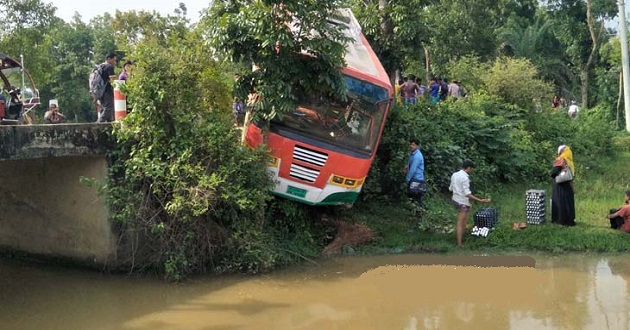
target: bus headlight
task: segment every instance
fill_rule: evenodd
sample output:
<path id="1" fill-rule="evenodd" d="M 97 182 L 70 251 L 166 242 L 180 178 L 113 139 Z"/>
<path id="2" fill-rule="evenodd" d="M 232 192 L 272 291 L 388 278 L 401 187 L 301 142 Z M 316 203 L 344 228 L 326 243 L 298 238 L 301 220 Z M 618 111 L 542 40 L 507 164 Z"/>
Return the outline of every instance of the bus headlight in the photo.
<path id="1" fill-rule="evenodd" d="M 272 167 L 276 168 L 280 166 L 279 165 L 280 159 L 278 157 L 270 156 L 270 159 L 268 163 L 267 162 L 268 167 Z"/>
<path id="2" fill-rule="evenodd" d="M 364 181 L 364 179 L 362 179 L 348 178 L 336 175 L 333 175 L 329 181 L 330 184 L 332 184 L 343 187 L 348 188 L 354 188 L 358 187 L 362 185 Z"/>

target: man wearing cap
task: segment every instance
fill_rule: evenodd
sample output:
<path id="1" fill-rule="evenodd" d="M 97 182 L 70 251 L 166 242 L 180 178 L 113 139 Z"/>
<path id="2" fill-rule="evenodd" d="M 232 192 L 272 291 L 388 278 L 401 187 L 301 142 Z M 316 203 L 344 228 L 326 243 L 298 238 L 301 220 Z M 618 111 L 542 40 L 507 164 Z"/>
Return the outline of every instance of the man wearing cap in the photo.
<path id="1" fill-rule="evenodd" d="M 449 189 L 453 193 L 452 198 L 452 202 L 457 210 L 457 225 L 456 229 L 457 237 L 457 246 L 460 247 L 462 246 L 463 233 L 466 229 L 467 220 L 471 208 L 470 199 L 483 203 L 488 203 L 492 201 L 489 198 L 481 199 L 472 194 L 470 187 L 470 182 L 469 175 L 473 170 L 475 166 L 473 162 L 469 160 L 465 160 L 460 170 L 452 174 Z"/>
<path id="2" fill-rule="evenodd" d="M 44 114 L 44 123 L 47 124 L 57 124 L 65 122 L 65 116 L 59 112 L 59 109 L 56 102 L 50 102 L 48 111 Z"/>

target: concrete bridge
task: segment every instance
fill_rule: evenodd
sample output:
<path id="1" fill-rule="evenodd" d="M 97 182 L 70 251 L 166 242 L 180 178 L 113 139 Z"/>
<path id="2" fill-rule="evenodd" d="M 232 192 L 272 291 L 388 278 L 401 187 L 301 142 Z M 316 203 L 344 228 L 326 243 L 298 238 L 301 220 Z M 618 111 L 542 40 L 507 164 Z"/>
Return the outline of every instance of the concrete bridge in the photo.
<path id="1" fill-rule="evenodd" d="M 114 266 L 119 263 L 118 235 L 109 220 L 109 210 L 95 188 L 85 184 L 81 178 L 88 178 L 102 183 L 106 181 L 108 167 L 106 153 L 112 142 L 110 136 L 112 124 L 85 124 L 0 126 L 0 246 L 3 250 L 66 259 L 99 266 Z"/>

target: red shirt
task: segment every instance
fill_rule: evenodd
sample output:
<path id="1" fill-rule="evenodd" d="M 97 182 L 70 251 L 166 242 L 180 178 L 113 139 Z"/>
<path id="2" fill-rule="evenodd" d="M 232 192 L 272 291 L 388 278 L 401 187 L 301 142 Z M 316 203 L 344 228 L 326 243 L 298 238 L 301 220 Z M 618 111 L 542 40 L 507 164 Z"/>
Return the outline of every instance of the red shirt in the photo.
<path id="1" fill-rule="evenodd" d="M 621 230 L 625 232 L 630 233 L 630 205 L 626 205 L 619 209 L 620 210 L 616 213 L 620 216 L 624 218 L 624 222 L 620 229 Z"/>

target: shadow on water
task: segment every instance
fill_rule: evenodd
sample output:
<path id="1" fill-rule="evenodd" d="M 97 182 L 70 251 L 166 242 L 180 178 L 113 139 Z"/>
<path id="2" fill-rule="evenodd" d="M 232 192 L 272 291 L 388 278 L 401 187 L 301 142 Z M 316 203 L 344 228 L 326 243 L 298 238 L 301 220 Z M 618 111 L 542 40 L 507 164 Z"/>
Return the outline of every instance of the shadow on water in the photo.
<path id="1" fill-rule="evenodd" d="M 318 266 L 306 265 L 287 268 L 273 273 L 254 276 L 237 275 L 221 277 L 198 276 L 183 284 L 167 283 L 155 277 L 136 278 L 87 272 L 0 260 L 0 322 L 7 329 L 345 329 L 569 329 L 630 329 L 628 315 L 627 280 L 630 276 L 630 263 L 623 256 L 579 255 L 485 256 L 460 254 L 444 256 L 426 255 L 406 255 L 363 257 L 347 257 L 321 260 Z"/>

